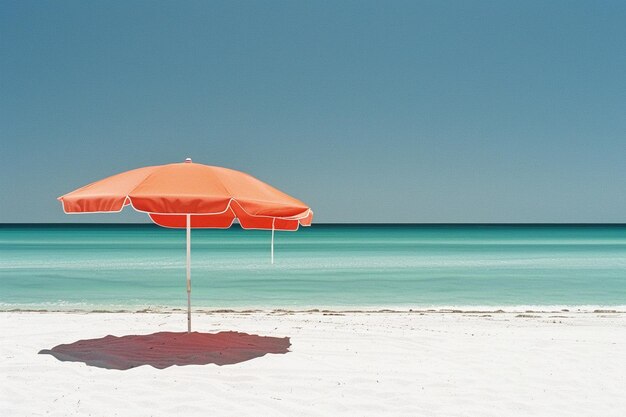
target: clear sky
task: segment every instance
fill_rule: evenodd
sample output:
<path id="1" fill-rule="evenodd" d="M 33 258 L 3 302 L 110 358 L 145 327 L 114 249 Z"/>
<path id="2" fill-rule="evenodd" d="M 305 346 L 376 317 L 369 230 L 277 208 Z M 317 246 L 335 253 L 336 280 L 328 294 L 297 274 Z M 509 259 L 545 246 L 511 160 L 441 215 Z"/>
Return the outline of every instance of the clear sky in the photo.
<path id="1" fill-rule="evenodd" d="M 241 169 L 311 204 L 318 222 L 626 222 L 626 1 L 618 1 L 320 1 L 1 1 L 0 15 L 0 222 L 144 221 L 144 216 L 127 209 L 125 214 L 64 216 L 56 197 L 92 181 L 136 167 L 182 161 L 188 155 L 196 162 Z"/>

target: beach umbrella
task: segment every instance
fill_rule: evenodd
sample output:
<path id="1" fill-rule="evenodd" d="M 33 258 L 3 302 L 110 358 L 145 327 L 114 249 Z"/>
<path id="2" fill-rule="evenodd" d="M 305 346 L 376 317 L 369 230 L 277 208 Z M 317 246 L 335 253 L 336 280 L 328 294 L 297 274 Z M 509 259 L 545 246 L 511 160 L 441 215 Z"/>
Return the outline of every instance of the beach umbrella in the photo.
<path id="1" fill-rule="evenodd" d="M 189 333 L 191 330 L 191 257 L 190 248 L 191 228 L 228 228 L 237 220 L 243 229 L 271 230 L 271 241 L 270 260 L 274 263 L 274 234 L 275 230 L 294 231 L 301 226 L 310 226 L 314 214 L 306 204 L 245 173 L 231 169 L 194 163 L 188 157 L 184 163 L 178 163 L 140 168 L 121 173 L 92 183 L 60 197 L 64 212 L 68 214 L 85 213 L 110 213 L 119 212 L 128 204 L 137 211 L 146 213 L 153 222 L 166 228 L 186 228 L 186 268 L 188 308 L 187 315 Z"/>

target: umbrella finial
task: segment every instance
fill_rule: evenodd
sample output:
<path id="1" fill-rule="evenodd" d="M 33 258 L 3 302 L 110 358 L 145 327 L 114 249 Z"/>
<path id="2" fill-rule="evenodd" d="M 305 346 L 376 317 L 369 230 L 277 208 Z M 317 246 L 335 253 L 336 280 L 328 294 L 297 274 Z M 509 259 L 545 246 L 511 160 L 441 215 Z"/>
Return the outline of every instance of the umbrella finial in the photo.
<path id="1" fill-rule="evenodd" d="M 188 156 L 185 160 L 185 163 L 192 163 L 192 159 L 189 157 Z"/>

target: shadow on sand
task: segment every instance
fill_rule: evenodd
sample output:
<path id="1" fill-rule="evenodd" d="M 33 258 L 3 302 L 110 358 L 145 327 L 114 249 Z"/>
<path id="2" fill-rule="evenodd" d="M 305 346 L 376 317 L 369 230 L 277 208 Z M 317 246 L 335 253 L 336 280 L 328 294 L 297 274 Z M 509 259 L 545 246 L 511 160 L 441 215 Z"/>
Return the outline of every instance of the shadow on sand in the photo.
<path id="1" fill-rule="evenodd" d="M 216 364 L 221 365 L 235 364 L 266 355 L 267 353 L 286 354 L 291 344 L 289 337 L 282 338 L 253 335 L 238 332 L 198 333 L 159 332 L 147 335 L 108 336 L 97 339 L 82 340 L 69 344 L 62 344 L 49 349 L 40 350 L 39 354 L 49 354 L 62 361 L 83 362 L 88 365 L 109 369 L 127 370 L 142 365 L 149 365 L 159 369 L 163 369 L 172 366 Z"/>

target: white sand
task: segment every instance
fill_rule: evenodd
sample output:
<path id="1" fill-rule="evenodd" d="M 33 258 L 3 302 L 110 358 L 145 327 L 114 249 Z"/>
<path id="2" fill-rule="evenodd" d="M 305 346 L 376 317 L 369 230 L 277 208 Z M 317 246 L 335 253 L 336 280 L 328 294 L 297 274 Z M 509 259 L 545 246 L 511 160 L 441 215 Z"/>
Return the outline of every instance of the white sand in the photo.
<path id="1" fill-rule="evenodd" d="M 247 315 L 230 313 L 196 314 L 194 328 L 202 332 L 233 330 L 266 336 L 291 337 L 290 353 L 267 355 L 236 364 L 174 366 L 164 369 L 142 366 L 127 370 L 104 369 L 77 362 L 62 362 L 50 355 L 38 355 L 38 351 L 82 339 L 99 338 L 108 334 L 123 335 L 185 330 L 184 314 L 104 313 L 0 313 L 1 342 L 0 347 L 0 416 L 216 416 L 332 416 L 343 415 L 368 416 L 625 416 L 626 408 L 626 313 L 542 313 L 530 318 L 504 312 L 487 317 L 454 313 L 354 313 L 343 315 L 324 315 L 320 313 L 273 314 L 257 313 Z"/>

